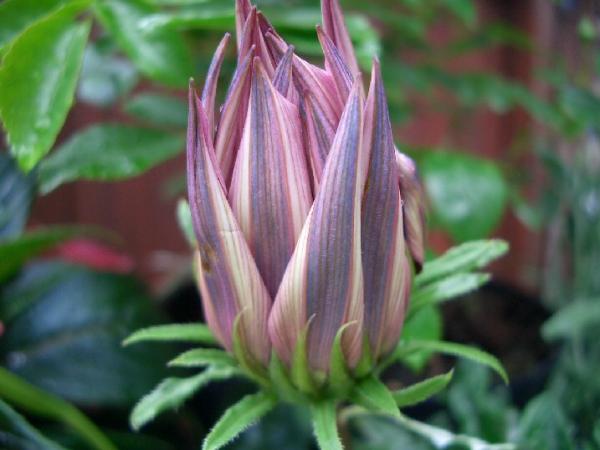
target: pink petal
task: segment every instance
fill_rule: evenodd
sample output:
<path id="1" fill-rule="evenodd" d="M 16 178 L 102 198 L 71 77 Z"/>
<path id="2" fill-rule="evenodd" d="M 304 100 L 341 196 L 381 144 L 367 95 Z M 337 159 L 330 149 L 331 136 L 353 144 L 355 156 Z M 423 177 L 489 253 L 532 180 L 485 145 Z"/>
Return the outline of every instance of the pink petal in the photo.
<path id="1" fill-rule="evenodd" d="M 355 54 L 351 39 L 346 26 L 341 8 L 338 0 L 321 0 L 321 6 L 323 23 L 323 27 L 328 36 L 330 36 L 335 46 L 337 47 L 347 63 L 351 73 L 355 75 L 361 72 Z"/>
<path id="2" fill-rule="evenodd" d="M 260 59 L 256 58 L 254 62 L 254 73 L 252 79 L 249 108 L 229 194 L 232 208 L 270 294 L 274 298 L 312 203 L 310 185 L 301 140 L 297 133 L 300 127 L 297 109 L 276 91 L 267 74 Z"/>
<path id="3" fill-rule="evenodd" d="M 346 323 L 356 321 L 358 326 L 352 327 L 345 333 L 342 345 L 349 363 L 354 366 L 360 357 L 362 344 L 363 292 L 360 234 L 360 208 L 364 185 L 364 168 L 362 167 L 363 101 L 361 93 L 361 82 L 358 78 L 354 85 L 341 120 L 324 172 L 320 188 L 278 292 L 269 321 L 269 331 L 274 348 L 283 360 L 289 362 L 298 337 L 306 325 L 309 318 L 312 318 L 308 339 L 308 355 L 311 368 L 327 371 L 333 342 L 338 329 Z"/>
<path id="4" fill-rule="evenodd" d="M 236 0 L 235 10 L 236 24 L 236 28 L 237 48 L 239 53 L 242 42 L 243 29 L 247 19 L 250 14 L 252 7 L 250 0 Z"/>
<path id="5" fill-rule="evenodd" d="M 232 351 L 232 332 L 235 319 L 242 313 L 239 324 L 240 337 L 245 351 L 251 359 L 259 363 L 266 364 L 270 356 L 270 345 L 266 329 L 271 300 L 246 243 L 228 203 L 216 161 L 208 127 L 208 121 L 203 106 L 191 85 L 189 98 L 190 104 L 187 145 L 187 163 L 189 200 L 198 247 L 197 256 L 197 274 L 207 323 L 225 348 Z"/>
<path id="6" fill-rule="evenodd" d="M 317 26 L 317 32 L 323 51 L 327 70 L 331 73 L 337 87 L 338 95 L 343 104 L 345 103 L 348 97 L 353 81 L 353 77 L 344 58 L 328 35 L 323 30 L 320 26 Z"/>
<path id="7" fill-rule="evenodd" d="M 225 51 L 231 37 L 229 33 L 226 33 L 217 48 L 210 65 L 201 97 L 203 105 L 207 115 L 209 129 L 212 137 L 214 135 L 215 125 L 215 102 L 218 79 L 225 54 Z"/>
<path id="8" fill-rule="evenodd" d="M 367 185 L 363 199 L 362 214 L 362 257 L 365 297 L 365 328 L 368 334 L 372 355 L 376 358 L 388 352 L 397 344 L 402 326 L 410 287 L 410 270 L 407 260 L 403 228 L 402 201 L 398 187 L 399 178 L 395 163 L 395 149 L 386 98 L 378 62 L 374 62 L 371 83 L 365 110 L 365 138 L 366 154 L 369 155 Z"/>

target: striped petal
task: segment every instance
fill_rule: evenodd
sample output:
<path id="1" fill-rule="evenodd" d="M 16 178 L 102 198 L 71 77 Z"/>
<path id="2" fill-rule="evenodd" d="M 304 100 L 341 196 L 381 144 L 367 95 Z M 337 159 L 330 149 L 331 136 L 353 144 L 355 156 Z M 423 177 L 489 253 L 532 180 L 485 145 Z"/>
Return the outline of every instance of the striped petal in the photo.
<path id="1" fill-rule="evenodd" d="M 273 79 L 273 84 L 277 91 L 285 97 L 289 99 L 290 91 L 293 87 L 292 80 L 292 65 L 294 53 L 294 47 L 290 45 L 281 59 L 278 64 Z"/>
<path id="2" fill-rule="evenodd" d="M 201 97 L 203 106 L 208 119 L 208 129 L 212 140 L 215 128 L 215 102 L 218 80 L 221 68 L 225 55 L 225 51 L 231 37 L 229 33 L 226 33 L 219 45 L 210 64 Z"/>
<path id="3" fill-rule="evenodd" d="M 237 48 L 239 53 L 242 43 L 242 39 L 244 27 L 247 19 L 250 14 L 252 7 L 250 0 L 236 0 L 235 10 L 236 28 Z"/>
<path id="4" fill-rule="evenodd" d="M 249 108 L 229 194 L 232 208 L 270 294 L 274 297 L 276 293 L 312 203 L 309 178 L 301 140 L 297 132 L 300 126 L 297 109 L 278 93 L 269 78 L 260 59 L 256 58 L 254 62 L 254 73 L 252 78 Z"/>
<path id="5" fill-rule="evenodd" d="M 414 161 L 403 153 L 396 151 L 395 155 L 396 159 L 396 166 L 399 174 L 400 186 L 400 190 L 404 201 L 403 208 L 405 234 L 409 249 L 417 271 L 421 270 L 424 260 L 425 234 L 425 198 Z"/>
<path id="6" fill-rule="evenodd" d="M 317 26 L 317 34 L 323 50 L 327 70 L 331 73 L 337 87 L 338 96 L 343 103 L 345 103 L 348 97 L 351 87 L 352 87 L 353 77 L 348 67 L 347 63 L 331 39 L 320 26 Z"/>
<path id="7" fill-rule="evenodd" d="M 365 109 L 365 147 L 369 160 L 365 194 L 363 198 L 361 235 L 363 272 L 365 295 L 364 299 L 365 307 L 364 325 L 368 335 L 371 353 L 376 358 L 388 352 L 397 344 L 402 326 L 410 287 L 411 274 L 406 255 L 400 192 L 398 188 L 399 178 L 395 163 L 395 150 L 389 114 L 378 61 L 373 64 L 372 78 Z"/>
<path id="8" fill-rule="evenodd" d="M 360 73 L 360 69 L 355 54 L 351 39 L 346 26 L 341 8 L 338 0 L 321 0 L 321 6 L 323 23 L 323 27 L 325 31 L 331 38 L 334 44 L 339 50 L 353 75 Z"/>
<path id="9" fill-rule="evenodd" d="M 338 329 L 346 323 L 355 321 L 358 326 L 349 328 L 344 335 L 342 346 L 349 364 L 355 366 L 361 356 L 363 308 L 363 283 L 362 278 L 360 232 L 361 223 L 360 208 L 364 185 L 364 169 L 361 165 L 363 122 L 363 100 L 361 92 L 361 81 L 357 78 L 347 103 L 326 164 L 320 188 L 278 292 L 269 321 L 269 331 L 274 348 L 282 359 L 289 363 L 297 339 L 311 318 L 307 344 L 309 363 L 313 369 L 327 371 L 334 339 Z"/>
<path id="10" fill-rule="evenodd" d="M 274 75 L 275 66 L 271 57 L 271 53 L 266 44 L 259 17 L 261 17 L 257 11 L 256 7 L 252 7 L 247 17 L 242 29 L 240 48 L 238 52 L 238 63 L 244 59 L 253 47 L 255 55 L 261 58 L 270 77 Z"/>
<path id="11" fill-rule="evenodd" d="M 266 329 L 271 300 L 243 236 L 227 201 L 225 190 L 217 165 L 208 128 L 208 120 L 201 102 L 191 85 L 189 96 L 190 106 L 188 127 L 187 152 L 188 195 L 198 247 L 197 256 L 197 274 L 207 323 L 225 348 L 232 350 L 232 332 L 236 317 L 240 316 L 238 328 L 241 342 L 250 360 L 263 365 L 267 363 L 270 355 L 270 345 Z"/>
<path id="12" fill-rule="evenodd" d="M 238 147 L 240 142 L 248 106 L 253 50 L 250 52 L 237 68 L 227 94 L 225 102 L 222 109 L 215 140 L 215 151 L 217 160 L 226 186 L 229 186 Z"/>
<path id="13" fill-rule="evenodd" d="M 307 93 L 304 95 L 303 110 L 304 114 L 302 116 L 311 168 L 314 182 L 315 192 L 319 186 L 326 160 L 330 150 L 335 134 L 337 127 L 337 122 L 331 122 L 330 119 L 321 108 L 321 103 L 316 100 L 312 94 Z"/>

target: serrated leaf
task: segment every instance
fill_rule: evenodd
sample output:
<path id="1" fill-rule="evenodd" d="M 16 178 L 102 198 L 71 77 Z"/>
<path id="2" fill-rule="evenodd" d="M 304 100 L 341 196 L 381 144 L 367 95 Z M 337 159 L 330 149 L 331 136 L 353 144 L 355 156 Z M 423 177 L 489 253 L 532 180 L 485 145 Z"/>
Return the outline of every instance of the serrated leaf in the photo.
<path id="1" fill-rule="evenodd" d="M 268 394 L 264 392 L 260 392 L 255 394 L 246 396 L 227 410 L 215 425 L 206 437 L 203 444 L 203 450 L 217 450 L 221 448 L 231 441 L 251 425 L 256 422 L 277 404 L 276 400 Z"/>
<path id="2" fill-rule="evenodd" d="M 142 329 L 135 332 L 123 341 L 123 345 L 129 345 L 140 342 L 152 341 L 163 342 L 193 342 L 211 345 L 217 344 L 217 341 L 207 325 L 200 323 L 189 323 L 187 324 L 176 324 L 160 325 Z"/>
<path id="3" fill-rule="evenodd" d="M 170 96 L 160 94 L 148 93 L 144 93 L 136 96 L 126 102 L 124 106 L 124 111 L 130 115 L 142 121 L 161 127 L 172 127 L 185 129 L 187 125 L 187 105 L 180 99 Z"/>
<path id="4" fill-rule="evenodd" d="M 162 131 L 116 124 L 103 124 L 92 126 L 74 135 L 40 164 L 39 176 L 41 193 L 48 193 L 63 183 L 80 179 L 101 181 L 118 180 L 136 176 L 174 156 L 183 149 L 184 141 L 183 136 Z"/>
<path id="5" fill-rule="evenodd" d="M 74 22 L 74 16 L 90 2 L 72 2 L 53 14 L 35 23 L 15 39 L 4 57 L 0 71 L 0 117 L 4 125 L 11 151 L 24 171 L 30 171 L 50 149 L 65 121 L 68 112 L 73 102 L 77 81 L 83 58 L 83 54 L 90 28 L 90 22 Z"/>
<path id="6" fill-rule="evenodd" d="M 508 383 L 508 375 L 500 362 L 495 356 L 476 348 L 451 342 L 441 341 L 411 340 L 400 341 L 394 353 L 395 358 L 400 358 L 407 354 L 415 351 L 424 350 L 455 356 L 471 360 L 491 368 L 498 374 L 499 374 L 505 383 Z"/>
<path id="7" fill-rule="evenodd" d="M 579 335 L 587 329 L 600 324 L 600 299 L 593 299 L 591 300 L 578 300 L 571 303 L 562 308 L 551 317 L 542 327 L 542 334 L 546 340 L 552 341 L 554 340 L 568 338 Z"/>
<path id="8" fill-rule="evenodd" d="M 343 450 L 343 446 L 338 433 L 337 424 L 337 417 L 336 412 L 337 406 L 335 402 L 325 402 L 316 403 L 311 406 L 311 410 L 314 433 L 318 444 L 321 450 Z"/>
<path id="9" fill-rule="evenodd" d="M 212 367 L 199 374 L 192 377 L 184 378 L 169 378 L 164 380 L 151 392 L 142 398 L 137 404 L 133 410 L 130 417 L 130 422 L 133 429 L 138 430 L 143 426 L 154 419 L 158 415 L 167 410 L 177 408 L 204 386 L 213 381 L 223 380 L 238 375 L 239 372 L 233 369 L 221 367 L 215 368 Z"/>
<path id="10" fill-rule="evenodd" d="M 26 176 L 20 171 L 11 157 L 5 153 L 0 153 L 0 240 L 5 240 L 21 234 L 28 218 L 31 204 L 35 193 L 34 178 L 33 172 Z"/>
<path id="11" fill-rule="evenodd" d="M 453 369 L 447 373 L 432 377 L 402 389 L 393 392 L 393 396 L 398 407 L 400 408 L 416 404 L 424 401 L 443 390 L 451 382 L 453 375 Z"/>
<path id="12" fill-rule="evenodd" d="M 231 367 L 235 368 L 237 365 L 234 358 L 223 350 L 199 348 L 197 349 L 192 349 L 181 354 L 168 363 L 169 366 L 180 367 L 202 367 L 206 366 L 223 367 Z"/>
<path id="13" fill-rule="evenodd" d="M 142 73 L 155 80 L 177 87 L 184 87 L 194 72 L 190 56 L 182 36 L 172 30 L 142 30 L 141 23 L 144 19 L 158 11 L 143 0 L 105 0 L 96 4 L 96 12 L 100 21 Z"/>
<path id="14" fill-rule="evenodd" d="M 350 399 L 355 403 L 371 411 L 384 413 L 394 417 L 399 417 L 400 413 L 392 394 L 385 384 L 379 380 L 376 376 L 370 375 L 359 382 L 355 385 L 350 395 Z"/>
<path id="15" fill-rule="evenodd" d="M 504 255 L 508 250 L 508 244 L 504 241 L 496 239 L 490 240 L 480 240 L 467 242 L 452 248 L 441 256 L 431 261 L 426 262 L 421 273 L 415 277 L 415 285 L 421 286 L 457 273 L 469 272 L 476 269 L 481 269 L 492 261 Z"/>
<path id="16" fill-rule="evenodd" d="M 416 287 L 411 294 L 411 300 L 408 313 L 409 316 L 423 308 L 441 303 L 450 300 L 468 293 L 477 289 L 489 281 L 491 275 L 483 273 L 460 273 L 451 275 L 421 287 Z"/>
<path id="17" fill-rule="evenodd" d="M 0 254 L 2 257 L 0 260 L 0 281 L 3 281 L 13 275 L 30 259 L 52 248 L 58 244 L 76 235 L 84 234 L 86 229 L 82 227 L 69 227 L 53 226 L 55 227 L 42 228 L 29 232 L 15 238 L 5 241 L 0 242 Z"/>
<path id="18" fill-rule="evenodd" d="M 196 248 L 196 239 L 194 230 L 193 225 L 191 213 L 188 201 L 184 199 L 180 199 L 177 204 L 177 220 L 179 227 L 186 239 L 188 243 L 192 248 Z"/>

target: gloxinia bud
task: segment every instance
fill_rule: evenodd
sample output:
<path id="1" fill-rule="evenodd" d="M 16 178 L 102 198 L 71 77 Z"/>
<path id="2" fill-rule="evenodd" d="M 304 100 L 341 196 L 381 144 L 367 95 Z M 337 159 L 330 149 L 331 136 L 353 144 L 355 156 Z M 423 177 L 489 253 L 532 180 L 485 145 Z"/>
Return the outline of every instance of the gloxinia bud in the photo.
<path id="1" fill-rule="evenodd" d="M 197 276 L 208 324 L 224 347 L 239 354 L 240 347 L 251 364 L 267 367 L 272 349 L 286 364 L 291 365 L 299 342 L 305 345 L 309 368 L 327 374 L 334 346 L 339 344 L 349 370 L 357 366 L 365 349 L 374 362 L 390 352 L 399 339 L 410 292 L 412 273 L 408 252 L 419 265 L 423 258 L 423 205 L 412 161 L 395 150 L 386 99 L 378 61 L 374 62 L 367 98 L 338 0 L 322 0 L 323 26 L 316 29 L 324 54 L 324 69 L 299 58 L 261 13 L 246 0 L 236 0 L 236 18 L 238 65 L 221 109 L 215 108 L 216 85 L 229 36 L 224 37 L 213 59 L 201 99 L 190 86 L 190 113 L 188 129 L 188 192 L 198 246 Z"/>

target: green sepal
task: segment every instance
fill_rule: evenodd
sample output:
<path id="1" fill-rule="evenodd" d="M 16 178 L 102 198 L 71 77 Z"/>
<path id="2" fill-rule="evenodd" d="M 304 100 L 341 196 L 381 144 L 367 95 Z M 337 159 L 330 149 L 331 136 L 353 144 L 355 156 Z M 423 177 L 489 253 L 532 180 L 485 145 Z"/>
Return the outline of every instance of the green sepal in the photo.
<path id="1" fill-rule="evenodd" d="M 307 341 L 311 320 L 309 320 L 303 331 L 300 334 L 296 342 L 294 353 L 292 358 L 291 373 L 291 379 L 295 386 L 302 392 L 313 396 L 317 391 L 317 387 L 314 379 L 311 373 L 308 360 L 307 349 Z"/>
<path id="2" fill-rule="evenodd" d="M 444 374 L 435 376 L 414 384 L 405 388 L 393 392 L 393 396 L 398 407 L 400 408 L 413 405 L 424 401 L 443 390 L 452 380 L 454 369 Z"/>
<path id="3" fill-rule="evenodd" d="M 237 362 L 232 356 L 223 350 L 207 348 L 197 348 L 186 351 L 175 358 L 168 362 L 168 366 L 179 367 L 202 367 L 206 366 L 223 367 L 228 367 L 237 368 Z"/>
<path id="4" fill-rule="evenodd" d="M 269 373 L 272 386 L 278 397 L 285 401 L 296 403 L 302 403 L 305 399 L 301 393 L 295 388 L 284 364 L 273 350 L 269 368 Z"/>
<path id="5" fill-rule="evenodd" d="M 270 384 L 267 371 L 260 362 L 254 360 L 248 356 L 249 352 L 246 351 L 245 346 L 240 336 L 239 325 L 242 315 L 245 312 L 242 310 L 237 316 L 234 322 L 232 335 L 233 353 L 240 367 L 245 371 L 249 378 L 250 378 L 262 386 L 268 388 Z"/>
<path id="6" fill-rule="evenodd" d="M 258 392 L 258 393 L 246 396 L 234 405 L 229 408 L 217 422 L 206 437 L 203 443 L 203 450 L 218 450 L 234 439 L 241 433 L 251 425 L 256 422 L 274 407 L 277 403 L 276 399 L 263 391 Z"/>
<path id="7" fill-rule="evenodd" d="M 339 329 L 335 337 L 332 349 L 330 361 L 330 368 L 328 381 L 329 385 L 329 390 L 337 397 L 341 397 L 345 396 L 352 385 L 353 381 L 347 365 L 346 359 L 342 347 L 342 341 L 344 332 L 352 325 L 356 325 L 355 321 L 344 324 L 340 329 Z"/>
<path id="8" fill-rule="evenodd" d="M 359 361 L 355 370 L 355 378 L 362 378 L 366 376 L 372 372 L 374 365 L 374 363 L 368 338 L 366 334 L 363 337 L 363 348 L 361 357 Z"/>
<path id="9" fill-rule="evenodd" d="M 395 400 L 391 392 L 384 383 L 379 380 L 376 376 L 371 375 L 356 383 L 350 394 L 350 400 L 356 404 L 376 413 L 383 413 L 398 418 L 401 416 Z"/>
<path id="10" fill-rule="evenodd" d="M 311 404 L 311 412 L 314 432 L 318 445 L 321 450 L 343 450 L 343 446 L 338 433 L 337 422 L 337 416 L 336 411 L 337 405 L 335 401 L 322 401 Z"/>

